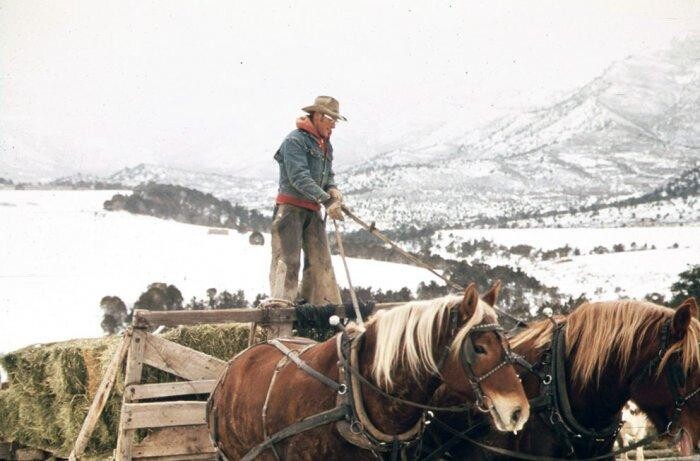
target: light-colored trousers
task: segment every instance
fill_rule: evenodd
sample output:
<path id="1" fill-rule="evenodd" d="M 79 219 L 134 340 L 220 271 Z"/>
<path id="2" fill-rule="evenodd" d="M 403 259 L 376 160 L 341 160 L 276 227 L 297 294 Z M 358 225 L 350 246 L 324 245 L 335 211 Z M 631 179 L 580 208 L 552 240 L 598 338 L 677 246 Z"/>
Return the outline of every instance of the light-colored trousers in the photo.
<path id="1" fill-rule="evenodd" d="M 297 295 L 313 305 L 342 304 L 331 260 L 324 222 L 320 213 L 292 205 L 278 204 L 273 220 L 271 234 L 272 258 L 270 272 L 271 297 L 297 301 Z M 299 282 L 300 256 L 303 248 L 304 261 L 301 291 L 299 292 Z"/>

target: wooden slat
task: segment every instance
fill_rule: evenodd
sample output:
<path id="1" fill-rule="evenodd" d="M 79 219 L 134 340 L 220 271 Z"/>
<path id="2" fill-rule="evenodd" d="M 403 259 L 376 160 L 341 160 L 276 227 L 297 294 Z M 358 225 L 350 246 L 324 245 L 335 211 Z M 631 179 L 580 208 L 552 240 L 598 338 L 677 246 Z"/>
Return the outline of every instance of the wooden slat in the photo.
<path id="1" fill-rule="evenodd" d="M 177 426 L 206 424 L 206 402 L 190 401 L 169 401 L 165 402 L 139 403 L 128 403 L 123 405 L 120 423 L 122 422 L 125 429 L 151 428 Z"/>
<path id="2" fill-rule="evenodd" d="M 125 359 L 131 339 L 131 332 L 127 332 L 121 340 L 114 355 L 105 371 L 103 378 L 93 400 L 75 443 L 75 445 L 69 456 L 69 460 L 74 461 L 82 456 L 92 433 L 108 399 L 121 364 Z"/>
<path id="3" fill-rule="evenodd" d="M 138 328 L 134 328 L 132 332 L 132 336 L 129 348 L 125 373 L 125 386 L 136 384 L 140 384 L 142 378 L 143 360 L 144 352 L 146 344 L 146 334 L 145 330 Z M 115 455 L 116 461 L 131 461 L 131 452 L 135 431 L 125 426 L 124 408 L 128 403 L 132 401 L 131 396 L 126 391 L 123 396 L 122 407 L 122 414 L 120 419 L 119 430 Z"/>
<path id="4" fill-rule="evenodd" d="M 212 392 L 217 382 L 215 379 L 205 380 L 163 383 L 151 384 L 132 385 L 127 387 L 126 391 L 130 393 L 132 400 L 141 400 L 154 398 L 167 397 L 195 394 L 207 394 Z"/>
<path id="5" fill-rule="evenodd" d="M 226 365 L 226 362 L 154 335 L 148 333 L 144 355 L 144 363 L 188 380 L 198 380 L 217 379 Z"/>
<path id="6" fill-rule="evenodd" d="M 265 320 L 272 322 L 291 322 L 295 320 L 295 310 L 291 308 L 285 308 L 265 310 L 256 308 L 243 308 L 237 309 L 182 311 L 153 311 L 137 309 L 134 313 L 133 325 L 146 327 L 208 324 L 236 322 L 244 323 L 253 322 L 261 322 Z"/>
<path id="7" fill-rule="evenodd" d="M 206 425 L 194 426 L 170 427 L 156 430 L 140 443 L 133 446 L 132 456 L 136 459 L 144 459 L 157 457 L 195 455 L 209 455 L 214 454 L 216 450 L 211 440 L 208 429 Z"/>

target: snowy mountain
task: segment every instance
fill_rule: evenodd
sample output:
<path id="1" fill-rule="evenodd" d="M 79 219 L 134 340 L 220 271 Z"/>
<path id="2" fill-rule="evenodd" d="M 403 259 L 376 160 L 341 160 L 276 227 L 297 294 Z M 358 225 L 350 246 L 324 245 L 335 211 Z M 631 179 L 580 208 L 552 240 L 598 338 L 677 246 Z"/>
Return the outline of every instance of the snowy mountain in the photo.
<path id="1" fill-rule="evenodd" d="M 646 193 L 683 171 L 700 164 L 700 65 L 697 60 L 700 50 L 700 38 L 674 42 L 669 49 L 641 57 L 632 57 L 612 65 L 599 77 L 551 106 L 502 117 L 460 137 L 444 139 L 432 138 L 421 144 L 403 147 L 346 170 L 341 176 L 356 208 L 362 215 L 380 217 L 386 223 L 407 221 L 438 222 L 448 225 L 477 216 L 495 216 L 583 205 Z"/>

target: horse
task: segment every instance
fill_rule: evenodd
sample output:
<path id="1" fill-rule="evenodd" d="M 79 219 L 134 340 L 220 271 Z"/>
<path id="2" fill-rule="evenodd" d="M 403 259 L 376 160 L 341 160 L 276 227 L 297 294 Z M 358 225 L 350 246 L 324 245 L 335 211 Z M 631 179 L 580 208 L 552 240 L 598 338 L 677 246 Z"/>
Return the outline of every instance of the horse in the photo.
<path id="1" fill-rule="evenodd" d="M 440 415 L 430 427 L 431 438 L 438 444 L 450 439 L 450 453 L 457 459 L 524 459 L 556 458 L 579 459 L 583 458 L 614 459 L 611 453 L 620 424 L 621 411 L 626 401 L 633 400 L 648 417 L 660 435 L 676 437 L 684 456 L 700 448 L 700 322 L 697 318 L 698 308 L 694 298 L 689 298 L 674 310 L 645 301 L 628 300 L 585 303 L 568 315 L 538 321 L 513 337 L 510 344 L 514 351 L 525 359 L 518 369 L 531 404 L 532 417 L 519 434 L 498 434 L 482 424 L 465 425 L 464 418 L 456 419 L 448 415 Z M 437 394 L 441 403 L 450 402 L 450 392 L 441 390 Z"/>
<path id="2" fill-rule="evenodd" d="M 392 459 L 414 453 L 426 423 L 428 404 L 438 386 L 445 385 L 464 403 L 475 402 L 489 415 L 498 430 L 511 431 L 522 428 L 530 413 L 527 398 L 510 360 L 509 349 L 493 308 L 481 300 L 473 283 L 459 296 L 452 295 L 428 301 L 413 301 L 376 314 L 362 328 L 352 323 L 341 333 L 321 344 L 298 338 L 274 340 L 245 350 L 230 361 L 208 402 L 207 420 L 221 459 L 229 460 L 270 459 L 310 460 L 315 459 L 359 460 L 391 455 Z"/>

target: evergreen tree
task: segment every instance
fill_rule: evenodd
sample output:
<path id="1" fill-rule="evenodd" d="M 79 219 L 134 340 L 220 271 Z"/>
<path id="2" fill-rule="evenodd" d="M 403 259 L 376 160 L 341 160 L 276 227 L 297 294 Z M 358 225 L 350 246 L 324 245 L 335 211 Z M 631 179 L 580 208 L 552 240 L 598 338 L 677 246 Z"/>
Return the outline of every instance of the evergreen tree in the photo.
<path id="1" fill-rule="evenodd" d="M 672 307 L 676 307 L 678 306 L 689 297 L 695 297 L 696 301 L 700 301 L 700 265 L 696 265 L 679 274 L 679 280 L 673 284 L 671 288 L 672 296 L 668 304 Z"/>

